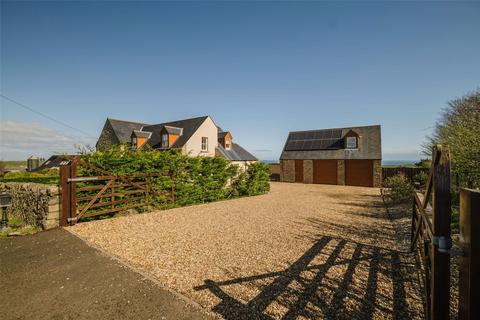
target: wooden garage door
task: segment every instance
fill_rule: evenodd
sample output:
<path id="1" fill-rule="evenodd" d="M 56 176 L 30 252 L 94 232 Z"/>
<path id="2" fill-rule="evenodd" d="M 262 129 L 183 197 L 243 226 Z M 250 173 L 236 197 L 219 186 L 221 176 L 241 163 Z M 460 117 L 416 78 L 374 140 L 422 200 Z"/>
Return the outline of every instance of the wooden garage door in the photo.
<path id="1" fill-rule="evenodd" d="M 322 184 L 337 184 L 337 160 L 313 160 L 313 183 Z"/>
<path id="2" fill-rule="evenodd" d="M 373 160 L 345 160 L 345 184 L 352 186 L 360 186 L 373 187 Z"/>
<path id="3" fill-rule="evenodd" d="M 304 182 L 303 173 L 303 160 L 295 160 L 295 182 L 298 182 L 302 183 Z"/>

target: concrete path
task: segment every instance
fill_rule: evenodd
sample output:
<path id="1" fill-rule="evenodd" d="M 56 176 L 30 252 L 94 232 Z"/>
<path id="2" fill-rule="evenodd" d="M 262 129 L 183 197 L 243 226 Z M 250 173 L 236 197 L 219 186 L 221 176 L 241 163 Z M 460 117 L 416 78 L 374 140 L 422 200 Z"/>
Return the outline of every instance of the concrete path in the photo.
<path id="1" fill-rule="evenodd" d="M 0 319 L 181 319 L 209 319 L 203 311 L 159 286 L 154 282 L 87 245 L 77 237 L 62 229 L 59 229 L 18 238 L 0 239 Z"/>

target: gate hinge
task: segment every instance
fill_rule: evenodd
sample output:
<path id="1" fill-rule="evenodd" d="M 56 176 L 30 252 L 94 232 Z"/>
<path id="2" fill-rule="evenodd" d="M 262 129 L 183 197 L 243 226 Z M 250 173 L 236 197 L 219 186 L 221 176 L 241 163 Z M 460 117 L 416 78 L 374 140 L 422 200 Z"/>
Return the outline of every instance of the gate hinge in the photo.
<path id="1" fill-rule="evenodd" d="M 464 250 L 452 250 L 452 240 L 449 236 L 448 238 L 443 236 L 433 236 L 432 238 L 432 242 L 433 246 L 437 246 L 439 252 L 446 253 L 453 257 L 463 256 L 465 255 L 463 251 Z"/>

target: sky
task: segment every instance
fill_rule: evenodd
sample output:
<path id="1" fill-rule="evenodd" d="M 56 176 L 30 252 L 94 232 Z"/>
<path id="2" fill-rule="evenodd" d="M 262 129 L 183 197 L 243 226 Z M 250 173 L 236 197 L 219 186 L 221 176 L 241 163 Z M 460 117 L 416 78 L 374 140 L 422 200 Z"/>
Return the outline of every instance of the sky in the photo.
<path id="1" fill-rule="evenodd" d="M 420 147 L 449 101 L 480 87 L 480 2 L 150 2 L 13 2 L 1 1 L 0 93 L 32 109 L 35 113 L 0 96 L 0 160 L 24 159 L 32 154 L 47 157 L 54 153 L 71 152 L 78 146 L 95 144 L 107 117 L 143 122 L 152 124 L 209 114 L 218 125 L 231 131 L 234 140 L 263 160 L 278 159 L 289 131 L 376 124 L 382 125 L 383 160 L 416 160 L 422 157 Z"/>

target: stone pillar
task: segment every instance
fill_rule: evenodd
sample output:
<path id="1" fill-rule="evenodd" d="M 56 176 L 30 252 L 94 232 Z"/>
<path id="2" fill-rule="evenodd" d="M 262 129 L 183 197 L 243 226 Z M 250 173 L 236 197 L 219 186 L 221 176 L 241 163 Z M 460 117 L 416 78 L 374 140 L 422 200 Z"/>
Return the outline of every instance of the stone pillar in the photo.
<path id="1" fill-rule="evenodd" d="M 313 183 L 313 160 L 304 160 L 303 163 L 303 171 L 304 183 L 310 184 Z"/>
<path id="2" fill-rule="evenodd" d="M 373 186 L 376 187 L 381 187 L 382 183 L 382 171 L 381 160 L 373 160 Z"/>
<path id="3" fill-rule="evenodd" d="M 284 182 L 295 182 L 295 160 L 281 160 L 281 181 Z"/>
<path id="4" fill-rule="evenodd" d="M 47 214 L 43 222 L 43 228 L 47 230 L 50 229 L 59 227 L 60 223 L 60 213 L 61 209 L 60 200 L 60 196 L 58 190 L 58 188 L 56 188 L 55 193 L 51 195 L 53 196 L 49 201 Z"/>
<path id="5" fill-rule="evenodd" d="M 345 185 L 345 160 L 337 160 L 337 184 L 340 185 Z"/>

